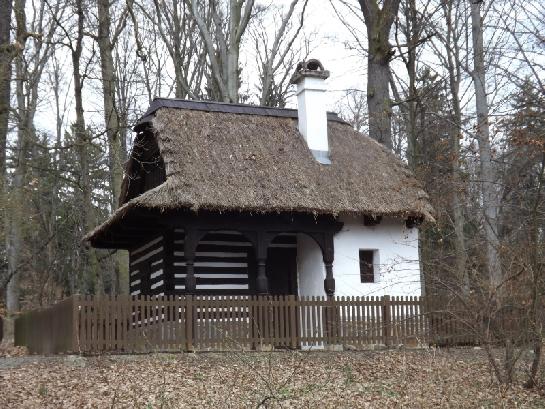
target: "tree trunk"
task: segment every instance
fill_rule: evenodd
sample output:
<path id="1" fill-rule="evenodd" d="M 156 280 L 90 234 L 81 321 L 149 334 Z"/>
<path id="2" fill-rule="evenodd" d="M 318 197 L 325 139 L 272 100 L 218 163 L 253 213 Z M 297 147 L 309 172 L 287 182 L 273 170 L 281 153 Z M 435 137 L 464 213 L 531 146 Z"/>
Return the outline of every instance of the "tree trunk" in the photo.
<path id="1" fill-rule="evenodd" d="M 471 9 L 473 53 L 474 65 L 472 75 L 475 91 L 477 122 L 476 136 L 479 144 L 481 189 L 483 218 L 487 257 L 487 266 L 491 293 L 495 294 L 501 290 L 502 274 L 499 256 L 499 244 L 497 223 L 498 209 L 498 195 L 495 188 L 495 174 L 492 159 L 489 124 L 489 106 L 487 100 L 484 55 L 482 19 L 480 13 L 481 2 L 470 1 Z"/>
<path id="2" fill-rule="evenodd" d="M 79 180 L 80 190 L 79 205 L 80 227 L 81 229 L 79 238 L 81 239 L 85 233 L 91 230 L 93 226 L 91 187 L 88 148 L 90 143 L 85 123 L 82 92 L 83 88 L 83 79 L 81 73 L 80 61 L 83 47 L 84 29 L 84 21 L 85 17 L 84 13 L 82 0 L 76 0 L 75 4 L 77 19 L 77 37 L 75 40 L 75 46 L 72 46 L 71 53 L 73 69 L 73 82 L 76 117 L 74 128 L 75 137 L 77 148 L 77 154 L 79 165 Z M 78 260 L 78 272 L 84 276 L 79 279 L 78 287 L 90 293 L 101 293 L 103 288 L 102 284 L 102 280 L 98 273 L 96 256 L 93 249 L 82 249 L 81 254 Z"/>
<path id="3" fill-rule="evenodd" d="M 452 177 L 451 204 L 455 236 L 454 242 L 456 261 L 456 278 L 464 295 L 468 295 L 470 290 L 470 284 L 469 277 L 466 266 L 467 262 L 467 256 L 465 232 L 464 233 L 465 219 L 462 200 L 464 188 L 462 184 L 460 165 L 460 138 L 462 118 L 460 103 L 458 98 L 459 92 L 459 82 L 455 77 L 455 75 L 451 75 L 451 91 L 454 115 L 454 123 L 450 133 L 451 147 L 452 156 L 451 161 Z"/>
<path id="4" fill-rule="evenodd" d="M 445 21 L 446 25 L 446 35 L 444 41 L 445 52 L 446 56 L 445 61 L 448 72 L 449 81 L 448 83 L 452 106 L 452 126 L 450 130 L 451 170 L 451 206 L 453 221 L 453 227 L 455 235 L 454 242 L 456 279 L 463 295 L 468 295 L 470 290 L 470 282 L 466 266 L 467 260 L 466 239 L 464 230 L 465 222 L 463 201 L 465 191 L 461 177 L 460 160 L 460 138 L 462 130 L 462 113 L 459 95 L 461 76 L 460 48 L 457 42 L 456 29 L 456 20 L 452 15 L 454 5 L 450 3 L 443 3 Z"/>
<path id="5" fill-rule="evenodd" d="M 20 310 L 20 273 L 19 269 L 22 240 L 22 230 L 24 199 L 24 183 L 26 174 L 27 134 L 27 113 L 25 105 L 25 96 L 24 83 L 25 73 L 22 55 L 18 54 L 16 58 L 17 85 L 16 89 L 18 118 L 17 125 L 17 138 L 16 149 L 14 153 L 14 169 L 11 189 L 9 191 L 6 212 L 6 222 L 7 226 L 6 237 L 6 248 L 8 269 L 7 273 L 8 279 L 6 290 L 6 304 L 7 312 L 10 317 Z M 17 32 L 18 36 L 26 31 L 25 6 L 25 0 L 17 0 L 15 4 L 15 11 L 17 18 Z"/>
<path id="6" fill-rule="evenodd" d="M 9 50 L 12 7 L 12 0 L 0 0 L 0 195 L 4 195 L 4 188 L 6 164 L 6 144 L 7 140 L 8 124 L 10 102 L 11 68 L 11 56 Z"/>
<path id="7" fill-rule="evenodd" d="M 368 43 L 368 64 L 367 99 L 369 118 L 369 135 L 390 149 L 393 148 L 391 129 L 392 106 L 389 91 L 389 63 L 393 53 L 389 40 L 390 29 L 399 9 L 400 0 L 384 0 L 381 10 L 377 0 L 359 0 L 367 29 Z"/>
<path id="8" fill-rule="evenodd" d="M 389 92 L 389 53 L 384 53 L 380 51 L 379 40 L 370 40 L 370 50 L 368 56 L 367 102 L 369 115 L 369 135 L 380 143 L 391 149 L 393 148 L 391 129 L 391 119 L 392 113 L 391 102 Z M 370 38 L 375 34 L 369 33 Z M 372 48 L 375 51 L 371 52 Z"/>
<path id="9" fill-rule="evenodd" d="M 227 82 L 226 86 L 228 93 L 226 100 L 228 102 L 237 103 L 239 100 L 239 51 L 238 47 L 231 47 L 228 52 L 227 69 Z"/>
<path id="10" fill-rule="evenodd" d="M 109 155 L 111 202 L 112 211 L 118 207 L 119 198 L 123 175 L 123 145 L 121 140 L 120 123 L 115 97 L 117 83 L 113 58 L 113 45 L 111 41 L 110 26 L 111 28 L 110 11 L 110 4 L 109 0 L 98 0 L 97 4 L 98 16 L 98 33 L 97 40 L 99 47 L 101 66 L 103 95 L 104 117 L 108 142 Z M 118 251 L 115 256 L 114 269 L 113 286 L 112 293 L 121 293 L 121 281 L 127 281 L 128 272 L 121 256 Z"/>
<path id="11" fill-rule="evenodd" d="M 409 167 L 414 170 L 418 162 L 417 154 L 416 150 L 417 146 L 417 134 L 416 130 L 417 112 L 417 100 L 416 79 L 417 73 L 416 69 L 417 57 L 416 52 L 419 39 L 419 26 L 417 18 L 416 0 L 408 0 L 406 16 L 408 47 L 406 65 L 409 78 L 408 109 L 408 117 L 407 158 Z"/>

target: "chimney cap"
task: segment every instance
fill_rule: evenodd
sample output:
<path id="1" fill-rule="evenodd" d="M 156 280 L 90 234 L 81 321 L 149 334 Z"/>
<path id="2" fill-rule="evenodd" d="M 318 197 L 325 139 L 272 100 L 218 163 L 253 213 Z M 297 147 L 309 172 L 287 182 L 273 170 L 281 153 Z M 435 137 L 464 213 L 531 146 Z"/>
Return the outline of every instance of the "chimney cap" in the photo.
<path id="1" fill-rule="evenodd" d="M 308 60 L 299 62 L 290 80 L 290 84 L 297 84 L 303 79 L 307 77 L 318 78 L 324 80 L 328 78 L 330 74 L 328 70 L 324 70 L 322 63 L 317 59 L 310 59 Z"/>

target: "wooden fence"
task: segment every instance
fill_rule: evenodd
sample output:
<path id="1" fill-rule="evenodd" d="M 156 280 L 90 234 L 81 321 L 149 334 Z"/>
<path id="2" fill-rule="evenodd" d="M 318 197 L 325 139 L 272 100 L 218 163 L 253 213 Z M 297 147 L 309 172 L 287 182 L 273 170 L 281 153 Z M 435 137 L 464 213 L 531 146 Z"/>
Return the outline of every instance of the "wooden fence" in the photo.
<path id="1" fill-rule="evenodd" d="M 46 308 L 27 312 L 19 316 L 15 321 L 15 345 L 28 347 L 29 351 L 34 353 L 51 354 L 73 351 L 77 351 L 77 346 L 74 342 L 76 319 L 75 299 L 72 297 Z"/>
<path id="2" fill-rule="evenodd" d="M 327 345 L 342 345 L 353 350 L 376 344 L 390 346 L 456 342 L 465 341 L 451 336 L 461 332 L 456 320 L 451 320 L 443 313 L 427 311 L 423 297 L 299 297 L 287 296 L 131 296 L 103 297 L 74 296 L 48 308 L 23 314 L 16 321 L 16 345 L 26 345 L 32 353 L 83 353 L 208 350 L 249 350 L 263 347 L 290 348 L 321 348 Z"/>

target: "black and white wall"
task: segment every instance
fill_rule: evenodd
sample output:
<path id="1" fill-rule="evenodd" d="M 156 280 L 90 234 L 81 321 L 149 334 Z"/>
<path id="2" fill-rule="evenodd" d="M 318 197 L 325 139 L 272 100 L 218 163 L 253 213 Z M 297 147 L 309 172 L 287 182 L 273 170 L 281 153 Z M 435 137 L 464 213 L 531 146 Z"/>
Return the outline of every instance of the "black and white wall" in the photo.
<path id="1" fill-rule="evenodd" d="M 196 281 L 196 294 L 249 294 L 253 288 L 254 254 L 252 243 L 245 238 L 241 233 L 234 231 L 219 231 L 206 234 L 199 242 L 196 251 L 194 270 Z M 173 267 L 174 277 L 174 293 L 181 293 L 185 292 L 185 279 L 186 271 L 184 253 L 184 230 L 175 230 L 174 235 Z"/>
<path id="2" fill-rule="evenodd" d="M 164 236 L 160 236 L 153 239 L 130 252 L 130 295 L 165 295 L 165 243 Z"/>
<path id="3" fill-rule="evenodd" d="M 200 240 L 196 250 L 196 256 L 194 266 L 197 294 L 226 295 L 236 295 L 253 294 L 255 290 L 255 278 L 256 266 L 254 250 L 252 244 L 243 234 L 236 231 L 218 231 L 208 233 Z M 165 295 L 185 293 L 185 285 L 186 267 L 184 253 L 184 230 L 177 229 L 172 232 L 152 239 L 130 252 L 130 291 L 132 295 Z M 282 234 L 277 236 L 270 246 L 267 273 L 269 277 L 269 286 L 272 293 L 296 293 L 297 281 L 295 260 L 297 252 L 296 234 Z"/>

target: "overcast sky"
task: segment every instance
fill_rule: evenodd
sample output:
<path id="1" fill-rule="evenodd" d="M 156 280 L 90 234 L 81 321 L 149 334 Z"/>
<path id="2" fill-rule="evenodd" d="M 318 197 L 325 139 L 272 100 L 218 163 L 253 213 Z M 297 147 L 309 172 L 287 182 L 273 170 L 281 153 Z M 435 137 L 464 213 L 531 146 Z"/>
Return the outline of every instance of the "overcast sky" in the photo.
<path id="1" fill-rule="evenodd" d="M 364 57 L 349 49 L 346 44 L 353 42 L 353 37 L 339 20 L 329 0 L 309 0 L 307 8 L 304 30 L 307 33 L 316 33 L 316 40 L 311 57 L 319 59 L 323 64 L 325 69 L 330 71 L 330 77 L 327 81 L 329 91 L 332 93 L 332 98 L 328 99 L 329 105 L 328 110 L 335 110 L 338 100 L 343 97 L 345 89 L 365 89 L 366 62 Z M 279 3 L 289 4 L 291 0 L 275 0 Z M 353 17 L 345 14 L 344 17 L 356 23 Z M 288 105 L 295 107 L 296 102 L 293 98 Z"/>
<path id="2" fill-rule="evenodd" d="M 347 46 L 355 43 L 352 35 L 340 20 L 333 7 L 330 0 L 309 0 L 304 28 L 306 34 L 315 33 L 315 39 L 310 57 L 319 59 L 331 74 L 327 82 L 330 94 L 328 101 L 328 110 L 337 111 L 346 89 L 358 89 L 365 92 L 367 67 L 366 57 Z M 88 124 L 96 126 L 98 130 L 103 127 L 102 100 L 100 92 L 100 67 L 97 61 L 94 71 L 94 79 L 86 80 L 84 90 L 85 100 L 84 102 Z M 246 43 L 241 52 L 241 65 L 243 69 L 243 87 L 249 87 L 255 94 L 257 77 L 255 71 L 255 60 L 251 44 Z M 51 117 L 53 107 L 48 96 L 44 96 L 44 100 L 40 106 L 36 120 L 38 129 L 54 132 L 54 122 Z M 342 13 L 342 18 L 347 20 L 361 31 L 361 42 L 366 45 L 365 31 L 357 0 L 352 0 L 357 16 L 349 12 L 335 0 L 335 4 L 339 5 L 338 12 Z M 473 111 L 471 81 L 466 74 L 462 88 L 462 104 L 464 110 Z M 65 53 L 64 68 L 66 84 L 63 89 L 71 102 L 72 98 L 71 83 L 71 63 L 67 50 L 61 48 L 59 53 Z M 508 92 L 504 91 L 491 96 L 491 112 L 493 116 L 496 110 L 510 107 L 494 103 L 498 96 L 503 97 Z M 432 66 L 440 70 L 436 56 L 429 53 L 421 57 L 420 64 L 425 60 Z M 392 65 L 394 72 L 404 78 L 405 69 L 399 61 L 394 61 Z M 65 125 L 67 129 L 74 118 L 73 105 L 69 102 Z M 135 108 L 137 113 L 143 113 L 147 108 L 147 97 L 142 97 Z M 292 0 L 258 0 L 258 4 L 283 4 L 287 6 Z M 491 71 L 487 77 L 488 81 L 493 81 L 500 76 Z M 296 107 L 296 101 L 294 97 L 288 102 L 288 107 Z M 510 67 L 517 69 L 513 59 L 509 59 Z M 495 89 L 501 89 L 503 84 L 499 83 Z M 46 95 L 52 91 L 45 86 Z M 165 98 L 170 95 L 157 95 Z M 129 53 L 136 53 L 133 48 Z M 501 62 L 500 68 L 506 65 Z M 135 56 L 135 64 L 139 63 Z"/>

